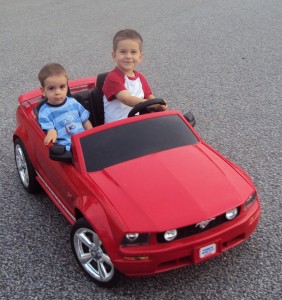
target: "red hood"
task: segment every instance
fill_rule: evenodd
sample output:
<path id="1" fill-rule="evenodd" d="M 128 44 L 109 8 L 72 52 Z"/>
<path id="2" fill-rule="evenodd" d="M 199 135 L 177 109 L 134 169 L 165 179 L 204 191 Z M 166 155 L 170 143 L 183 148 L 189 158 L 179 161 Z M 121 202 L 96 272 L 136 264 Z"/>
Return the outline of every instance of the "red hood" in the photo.
<path id="1" fill-rule="evenodd" d="M 249 197 L 253 190 L 244 178 L 240 175 L 226 162 L 203 144 L 199 143 L 195 145 L 182 147 L 149 155 L 107 168 L 102 171 L 88 174 L 99 185 L 127 226 L 129 231 L 163 231 L 188 225 L 212 218 L 240 205 Z"/>

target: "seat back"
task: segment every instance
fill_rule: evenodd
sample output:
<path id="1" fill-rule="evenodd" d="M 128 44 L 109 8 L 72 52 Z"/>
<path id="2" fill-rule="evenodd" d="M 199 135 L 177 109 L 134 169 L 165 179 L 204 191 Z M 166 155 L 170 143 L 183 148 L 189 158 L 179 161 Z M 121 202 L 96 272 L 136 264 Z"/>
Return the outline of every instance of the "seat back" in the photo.
<path id="1" fill-rule="evenodd" d="M 91 111 L 93 115 L 93 126 L 98 126 L 104 124 L 104 110 L 103 93 L 102 89 L 105 79 L 108 74 L 108 72 L 98 74 L 95 88 L 91 91 L 90 92 L 89 97 L 91 109 Z"/>
<path id="2" fill-rule="evenodd" d="M 103 93 L 102 89 L 105 79 L 108 74 L 108 72 L 98 74 L 95 87 L 93 89 L 75 93 L 71 95 L 74 98 L 81 104 L 90 112 L 90 116 L 89 119 L 93 126 L 95 127 L 104 124 L 104 110 Z"/>

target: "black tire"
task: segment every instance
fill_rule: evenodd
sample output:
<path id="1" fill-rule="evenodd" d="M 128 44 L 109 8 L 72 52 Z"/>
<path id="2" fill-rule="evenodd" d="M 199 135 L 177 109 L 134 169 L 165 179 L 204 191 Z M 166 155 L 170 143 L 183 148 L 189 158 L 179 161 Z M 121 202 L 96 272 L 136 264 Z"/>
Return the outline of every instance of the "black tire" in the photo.
<path id="1" fill-rule="evenodd" d="M 94 231 L 89 224 L 84 218 L 80 218 L 73 226 L 71 232 L 71 246 L 77 262 L 81 268 L 90 278 L 93 281 L 98 285 L 104 287 L 111 287 L 115 285 L 119 279 L 121 274 L 115 268 L 106 252 L 98 235 Z"/>
<path id="2" fill-rule="evenodd" d="M 15 160 L 19 176 L 22 184 L 25 189 L 28 193 L 35 194 L 41 191 L 42 189 L 36 179 L 36 173 L 33 167 L 28 155 L 25 147 L 22 141 L 18 138 L 17 137 L 14 141 L 14 150 Z"/>

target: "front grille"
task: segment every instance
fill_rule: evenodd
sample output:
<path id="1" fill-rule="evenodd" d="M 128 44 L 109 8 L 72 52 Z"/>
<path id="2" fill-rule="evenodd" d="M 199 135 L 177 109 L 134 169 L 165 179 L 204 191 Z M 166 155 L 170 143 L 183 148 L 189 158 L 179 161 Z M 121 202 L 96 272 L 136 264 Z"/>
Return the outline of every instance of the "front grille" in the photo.
<path id="1" fill-rule="evenodd" d="M 198 226 L 196 228 L 196 224 L 190 225 L 185 227 L 179 228 L 176 230 L 178 231 L 177 236 L 173 241 L 183 238 L 184 238 L 204 232 L 211 229 L 228 222 L 232 222 L 234 220 L 239 216 L 240 212 L 240 207 L 237 207 L 238 211 L 238 213 L 236 217 L 232 220 L 230 220 L 226 219 L 225 213 L 216 217 L 215 218 L 215 219 L 210 222 L 206 227 L 202 229 Z M 157 234 L 157 242 L 160 243 L 165 243 L 169 242 L 164 239 L 164 233 L 166 232 L 162 232 Z"/>

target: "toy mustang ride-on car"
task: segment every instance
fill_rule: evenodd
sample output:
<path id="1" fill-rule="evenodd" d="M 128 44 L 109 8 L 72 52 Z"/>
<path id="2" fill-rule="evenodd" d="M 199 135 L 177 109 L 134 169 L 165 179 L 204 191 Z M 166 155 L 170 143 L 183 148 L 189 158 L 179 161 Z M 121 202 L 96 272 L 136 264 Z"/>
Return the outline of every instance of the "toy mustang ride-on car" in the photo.
<path id="1" fill-rule="evenodd" d="M 99 286 L 113 286 L 121 274 L 129 276 L 139 276 L 152 275 L 202 261 L 214 257 L 246 240 L 256 228 L 260 215 L 260 205 L 256 190 L 249 176 L 240 168 L 225 158 L 201 139 L 193 127 L 195 121 L 191 112 L 184 116 L 178 111 L 153 112 L 140 105 L 133 108 L 128 118 L 103 125 L 104 115 L 101 87 L 105 74 L 100 76 L 69 81 L 70 94 L 90 112 L 90 120 L 95 127 L 72 136 L 72 147 L 71 152 L 59 145 L 45 146 L 43 142 L 45 134 L 38 125 L 37 114 L 43 100 L 40 88 L 20 95 L 17 113 L 17 126 L 13 136 L 16 166 L 23 186 L 29 193 L 37 193 L 41 187 L 73 226 L 71 232 L 71 245 L 78 264 Z M 141 105 L 163 102 L 160 98 Z"/>

